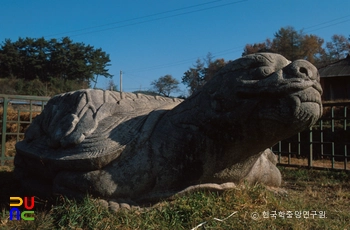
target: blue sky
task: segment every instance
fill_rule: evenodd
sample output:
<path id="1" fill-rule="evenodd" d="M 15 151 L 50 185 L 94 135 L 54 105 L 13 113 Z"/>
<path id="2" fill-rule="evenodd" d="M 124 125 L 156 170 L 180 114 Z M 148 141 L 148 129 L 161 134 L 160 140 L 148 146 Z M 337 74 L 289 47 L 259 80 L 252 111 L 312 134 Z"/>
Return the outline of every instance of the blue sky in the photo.
<path id="1" fill-rule="evenodd" d="M 339 34 L 350 37 L 350 0 L 319 1 L 311 0 L 201 0 L 171 0 L 167 1 L 153 0 L 133 0 L 129 1 L 109 0 L 2 0 L 0 8 L 0 42 L 8 38 L 15 42 L 19 37 L 28 37 L 35 38 L 44 37 L 48 39 L 68 36 L 75 42 L 82 42 L 103 50 L 110 55 L 111 63 L 108 71 L 114 75 L 113 80 L 119 87 L 119 71 L 123 70 L 123 90 L 130 92 L 138 90 L 148 90 L 152 81 L 169 73 L 181 82 L 181 78 L 186 70 L 194 64 L 197 58 L 204 58 L 210 51 L 215 58 L 230 60 L 239 59 L 245 45 L 263 41 L 267 38 L 273 38 L 273 34 L 282 27 L 291 26 L 308 34 L 314 34 L 330 42 L 332 35 Z M 97 87 L 106 88 L 109 80 L 100 76 Z M 181 83 L 181 89 L 186 93 L 186 88 Z"/>

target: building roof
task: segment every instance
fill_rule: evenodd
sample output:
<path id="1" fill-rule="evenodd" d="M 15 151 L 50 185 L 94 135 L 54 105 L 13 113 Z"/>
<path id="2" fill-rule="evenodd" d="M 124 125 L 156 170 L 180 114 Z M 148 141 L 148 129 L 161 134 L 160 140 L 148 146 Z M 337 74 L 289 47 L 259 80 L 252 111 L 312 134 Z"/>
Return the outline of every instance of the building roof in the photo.
<path id="1" fill-rule="evenodd" d="M 350 78 L 350 54 L 348 54 L 346 58 L 338 61 L 326 66 L 319 69 L 319 73 L 321 78 L 326 77 L 340 77 L 349 76 Z"/>

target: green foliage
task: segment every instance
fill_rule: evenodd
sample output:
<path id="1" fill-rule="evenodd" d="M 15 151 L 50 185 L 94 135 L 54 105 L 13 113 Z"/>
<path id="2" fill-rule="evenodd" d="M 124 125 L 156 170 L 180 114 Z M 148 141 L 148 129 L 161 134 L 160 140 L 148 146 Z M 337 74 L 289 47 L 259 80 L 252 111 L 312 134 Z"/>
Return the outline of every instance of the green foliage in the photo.
<path id="1" fill-rule="evenodd" d="M 95 76 L 101 75 L 105 77 L 112 77 L 107 68 L 110 64 L 109 55 L 100 49 L 96 49 L 92 46 L 81 43 L 75 43 L 67 37 L 60 40 L 52 39 L 48 41 L 43 38 L 36 39 L 28 38 L 19 38 L 17 42 L 13 42 L 7 38 L 0 47 L 0 78 L 13 78 L 22 79 L 26 81 L 32 81 L 37 79 L 44 83 L 50 82 L 50 79 L 58 79 L 68 81 L 94 81 Z"/>
<path id="2" fill-rule="evenodd" d="M 252 44 L 247 44 L 244 49 L 243 55 L 259 52 L 271 52 L 278 53 L 293 61 L 299 59 L 304 59 L 309 61 L 317 66 L 323 66 L 332 62 L 345 58 L 350 51 L 350 43 L 343 35 L 332 35 L 332 42 L 327 42 L 323 48 L 324 39 L 312 34 L 308 35 L 301 31 L 296 31 L 292 26 L 287 26 L 279 29 L 274 35 L 273 40 L 267 38 L 265 42 Z"/>
<path id="3" fill-rule="evenodd" d="M 285 167 L 281 167 L 279 168 L 284 177 L 285 180 L 293 181 L 298 182 L 296 181 L 316 182 L 321 183 L 321 184 L 326 182 L 341 183 L 345 182 L 346 183 L 350 182 L 350 172 L 348 171 L 337 171 L 321 170 L 323 171 L 317 170 L 293 169 L 283 168 Z"/>
<path id="4" fill-rule="evenodd" d="M 54 78 L 49 78 L 47 82 L 42 82 L 37 78 L 33 80 L 28 80 L 12 78 L 5 78 L 0 80 L 0 94 L 32 95 L 41 96 L 52 96 L 60 93 L 72 91 L 89 87 L 89 83 L 86 81 L 73 80 L 69 80 Z"/>
<path id="5" fill-rule="evenodd" d="M 202 88 L 205 83 L 205 72 L 204 63 L 199 59 L 197 59 L 196 64 L 184 73 L 184 75 L 182 78 L 182 83 L 183 83 L 189 87 L 190 93 L 191 94 L 195 92 L 197 90 L 201 88 Z"/>
<path id="6" fill-rule="evenodd" d="M 198 58 L 195 64 L 191 67 L 185 72 L 182 78 L 182 83 L 186 85 L 189 89 L 190 94 L 192 94 L 196 91 L 201 88 L 223 67 L 226 63 L 224 59 L 217 59 L 213 62 L 211 53 L 208 53 L 206 59 L 205 57 L 204 62 L 200 59 Z"/>
<path id="7" fill-rule="evenodd" d="M 104 229 L 110 224 L 106 223 L 103 223 L 105 218 L 108 218 L 110 214 L 108 210 L 97 204 L 93 199 L 87 197 L 79 202 L 74 200 L 70 200 L 65 198 L 61 198 L 61 205 L 55 207 L 51 210 L 51 214 L 54 218 L 54 223 L 60 228 L 72 228 L 95 229 Z"/>
<path id="8" fill-rule="evenodd" d="M 290 60 L 295 60 L 299 59 L 302 55 L 303 53 L 302 49 L 302 45 L 304 37 L 302 32 L 298 32 L 292 27 L 284 27 L 286 28 L 282 28 L 277 32 L 274 35 L 273 43 L 271 48 L 276 52 L 281 54 Z"/>
<path id="9" fill-rule="evenodd" d="M 321 57 L 322 61 L 327 64 L 333 62 L 346 58 L 346 56 L 350 54 L 350 38 L 346 40 L 346 37 L 342 35 L 334 35 L 331 37 L 331 41 L 326 43 L 326 47 L 325 51 Z"/>
<path id="10" fill-rule="evenodd" d="M 155 80 L 150 84 L 153 86 L 154 90 L 154 92 L 160 95 L 164 96 L 169 97 L 172 92 L 177 92 L 179 89 L 178 84 L 179 86 L 179 82 L 174 78 L 170 75 L 165 75 L 156 80 Z"/>

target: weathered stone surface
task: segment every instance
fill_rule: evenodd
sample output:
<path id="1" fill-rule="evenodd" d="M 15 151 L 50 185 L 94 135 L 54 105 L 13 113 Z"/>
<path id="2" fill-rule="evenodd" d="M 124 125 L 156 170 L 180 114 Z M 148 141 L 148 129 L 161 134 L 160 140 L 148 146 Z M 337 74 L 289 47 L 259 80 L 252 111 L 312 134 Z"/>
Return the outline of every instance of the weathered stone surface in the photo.
<path id="1" fill-rule="evenodd" d="M 108 208 L 108 202 L 106 200 L 102 199 L 98 199 L 97 202 L 97 204 L 101 206 L 101 207 Z"/>
<path id="2" fill-rule="evenodd" d="M 109 207 L 111 210 L 116 212 L 119 211 L 120 207 L 120 204 L 116 202 L 112 201 L 109 201 Z"/>
<path id="3" fill-rule="evenodd" d="M 186 100 L 123 93 L 123 98 L 116 92 L 93 90 L 84 90 L 58 95 L 51 99 L 43 112 L 34 121 L 27 131 L 24 141 L 17 143 L 17 154 L 15 160 L 15 171 L 18 178 L 23 181 L 24 186 L 31 187 L 25 180 L 36 180 L 40 186 L 30 189 L 40 191 L 45 190 L 70 196 L 77 196 L 88 193 L 108 200 L 115 199 L 133 200 L 138 202 L 170 197 L 175 194 L 200 189 L 219 190 L 231 188 L 245 180 L 251 183 L 260 182 L 270 186 L 281 186 L 281 175 L 276 166 L 276 156 L 268 149 L 274 144 L 314 124 L 322 115 L 321 90 L 317 69 L 307 61 L 301 60 L 290 62 L 281 55 L 268 53 L 261 53 L 246 56 L 229 63 L 209 82 L 201 89 Z"/>

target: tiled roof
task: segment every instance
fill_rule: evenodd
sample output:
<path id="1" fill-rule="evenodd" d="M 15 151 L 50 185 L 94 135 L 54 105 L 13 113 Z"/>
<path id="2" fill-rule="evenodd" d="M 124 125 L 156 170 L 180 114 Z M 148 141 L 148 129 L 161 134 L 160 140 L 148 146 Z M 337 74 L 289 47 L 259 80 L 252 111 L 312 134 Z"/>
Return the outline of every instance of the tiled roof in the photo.
<path id="1" fill-rule="evenodd" d="M 350 78 L 350 53 L 346 58 L 338 61 L 329 65 L 319 69 L 319 73 L 321 78 L 324 77 L 334 77 L 349 76 Z"/>

